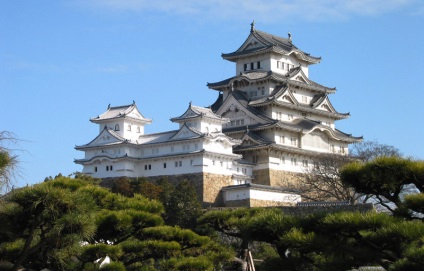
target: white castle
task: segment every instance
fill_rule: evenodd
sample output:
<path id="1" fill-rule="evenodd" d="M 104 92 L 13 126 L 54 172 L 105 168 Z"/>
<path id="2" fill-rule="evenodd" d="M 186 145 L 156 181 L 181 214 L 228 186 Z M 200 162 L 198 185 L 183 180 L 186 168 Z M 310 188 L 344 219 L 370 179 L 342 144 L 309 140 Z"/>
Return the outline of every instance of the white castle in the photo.
<path id="1" fill-rule="evenodd" d="M 141 114 L 135 103 L 123 106 L 109 107 L 106 112 L 89 120 L 99 125 L 99 135 L 88 144 L 76 146 L 77 150 L 85 151 L 85 157 L 74 162 L 83 165 L 83 173 L 99 178 L 127 177 L 134 178 L 138 177 L 155 178 L 166 176 L 177 181 L 185 178 L 193 181 L 200 200 L 206 206 L 253 206 L 293 204 L 301 200 L 300 196 L 283 188 L 294 182 L 301 182 L 301 174 L 312 165 L 314 158 L 323 153 L 348 155 L 348 144 L 360 141 L 362 137 L 354 137 L 335 129 L 335 121 L 348 118 L 349 114 L 340 113 L 335 110 L 327 96 L 336 92 L 336 88 L 329 88 L 308 79 L 308 66 L 320 62 L 320 58 L 314 57 L 298 49 L 292 42 L 291 35 L 286 38 L 279 37 L 257 30 L 252 22 L 250 34 L 240 48 L 232 53 L 221 55 L 225 59 L 236 63 L 236 75 L 218 83 L 208 83 L 208 87 L 219 92 L 218 99 L 208 108 L 195 106 L 190 103 L 183 115 L 170 119 L 180 127 L 176 130 L 144 135 L 144 126 L 153 122 Z"/>

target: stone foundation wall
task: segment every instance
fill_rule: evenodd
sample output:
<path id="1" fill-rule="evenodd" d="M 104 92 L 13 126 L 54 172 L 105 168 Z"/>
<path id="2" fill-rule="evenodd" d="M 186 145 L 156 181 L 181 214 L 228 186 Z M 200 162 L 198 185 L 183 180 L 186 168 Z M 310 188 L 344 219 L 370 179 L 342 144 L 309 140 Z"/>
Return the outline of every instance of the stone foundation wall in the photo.
<path id="1" fill-rule="evenodd" d="M 203 200 L 202 202 L 205 207 L 214 206 L 224 206 L 223 197 L 222 190 L 221 192 L 222 187 L 228 186 L 233 184 L 232 176 L 207 173 L 203 173 Z"/>
<path id="2" fill-rule="evenodd" d="M 279 187 L 291 189 L 296 189 L 302 182 L 303 174 L 299 173 L 284 171 L 268 169 L 264 169 L 260 170 L 253 170 L 254 179 L 254 183 L 259 184 Z"/>
<path id="3" fill-rule="evenodd" d="M 198 200 L 201 202 L 203 207 L 210 207 L 223 206 L 223 196 L 221 190 L 222 187 L 232 185 L 233 183 L 232 176 L 222 175 L 207 173 L 195 173 L 193 174 L 189 174 L 173 175 L 165 176 L 145 177 L 149 180 L 156 182 L 161 179 L 166 178 L 170 183 L 175 184 L 183 180 L 187 180 L 193 183 L 196 192 L 198 196 Z"/>

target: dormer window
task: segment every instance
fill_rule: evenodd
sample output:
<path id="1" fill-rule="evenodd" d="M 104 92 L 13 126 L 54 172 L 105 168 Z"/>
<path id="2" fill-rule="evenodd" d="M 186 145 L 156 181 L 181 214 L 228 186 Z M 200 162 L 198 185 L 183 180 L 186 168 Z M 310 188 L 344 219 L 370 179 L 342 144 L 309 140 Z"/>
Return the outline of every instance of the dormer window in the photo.
<path id="1" fill-rule="evenodd" d="M 113 130 L 118 131 L 120 130 L 119 125 L 120 124 L 116 124 L 115 127 L 116 128 Z"/>

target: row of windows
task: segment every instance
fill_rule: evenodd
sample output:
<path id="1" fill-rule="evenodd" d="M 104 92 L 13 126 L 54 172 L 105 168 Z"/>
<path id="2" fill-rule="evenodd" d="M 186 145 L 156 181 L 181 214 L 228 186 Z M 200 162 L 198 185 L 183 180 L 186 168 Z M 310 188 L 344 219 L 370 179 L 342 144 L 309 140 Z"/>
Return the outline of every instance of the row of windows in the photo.
<path id="1" fill-rule="evenodd" d="M 237 120 L 232 120 L 229 124 L 231 127 L 239 126 L 243 126 L 245 122 L 244 123 L 244 119 L 239 119 Z M 228 126 L 228 124 L 226 125 Z"/>
<path id="2" fill-rule="evenodd" d="M 279 61 L 277 61 L 277 68 L 284 70 L 285 70 L 289 71 L 290 69 L 294 68 L 294 65 L 286 63 Z"/>
<path id="3" fill-rule="evenodd" d="M 187 151 L 191 149 L 193 146 L 189 144 L 185 144 L 181 146 L 183 151 Z M 151 150 L 151 154 L 158 154 L 160 153 L 160 149 L 158 148 L 152 148 Z M 171 153 L 175 151 L 175 147 L 171 145 L 170 150 Z M 197 150 L 198 148 L 198 143 L 194 144 L 194 150 Z M 145 154 L 144 153 L 144 150 L 141 150 L 141 155 Z"/>
<path id="4" fill-rule="evenodd" d="M 106 171 L 112 171 L 113 170 L 113 166 L 111 165 L 107 165 L 106 167 Z M 96 165 L 94 168 L 94 172 L 98 172 L 98 168 Z"/>
<path id="5" fill-rule="evenodd" d="M 289 120 L 293 120 L 294 116 L 293 114 L 284 114 L 281 112 L 277 112 L 276 115 L 277 120 L 281 120 L 285 119 Z"/>
<path id="6" fill-rule="evenodd" d="M 298 165 L 297 158 L 292 157 L 290 160 L 290 164 L 293 166 L 297 166 Z M 302 166 L 304 167 L 308 167 L 309 165 L 309 164 L 308 160 L 304 159 L 302 161 Z M 281 156 L 280 160 L 281 164 L 285 164 L 285 157 L 283 156 Z"/>
<path id="7" fill-rule="evenodd" d="M 338 149 L 338 153 L 342 154 L 346 154 L 346 148 L 342 146 L 339 146 Z M 330 145 L 330 150 L 331 152 L 335 153 L 337 152 L 336 147 L 335 145 Z"/>
<path id="8" fill-rule="evenodd" d="M 295 137 L 290 137 L 290 145 L 295 146 L 297 146 L 297 138 Z M 286 137 L 284 136 L 279 136 L 279 143 L 282 144 L 286 144 Z"/>
<path id="9" fill-rule="evenodd" d="M 120 129 L 120 125 L 118 124 L 116 124 L 114 129 L 115 131 L 119 131 Z M 127 126 L 127 131 L 132 131 L 132 127 L 129 123 Z M 142 132 L 141 131 L 141 130 L 140 126 L 137 126 L 136 131 L 138 133 Z"/>
<path id="10" fill-rule="evenodd" d="M 182 167 L 183 163 L 183 161 L 181 160 L 179 161 L 175 161 L 174 163 L 175 167 Z M 145 165 L 144 169 L 146 170 L 150 170 L 152 169 L 152 165 L 150 164 L 146 165 Z M 163 164 L 163 168 L 167 168 L 167 164 L 165 161 Z M 193 160 L 192 161 L 191 159 L 190 164 L 193 165 Z"/>
<path id="11" fill-rule="evenodd" d="M 244 65 L 244 71 L 251 70 L 260 69 L 261 67 L 260 61 L 258 61 L 255 63 L 256 62 L 246 63 Z M 247 68 L 251 67 L 250 68 L 250 69 Z"/>

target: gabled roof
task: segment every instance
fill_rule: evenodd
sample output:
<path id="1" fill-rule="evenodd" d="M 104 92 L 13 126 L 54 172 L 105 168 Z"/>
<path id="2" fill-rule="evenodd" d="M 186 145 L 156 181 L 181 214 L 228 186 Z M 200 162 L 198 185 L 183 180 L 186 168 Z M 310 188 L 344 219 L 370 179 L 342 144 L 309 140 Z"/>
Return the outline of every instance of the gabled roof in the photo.
<path id="1" fill-rule="evenodd" d="M 226 98 L 217 110 L 216 113 L 220 115 L 223 115 L 234 106 L 234 110 L 242 110 L 249 114 L 253 120 L 254 119 L 260 123 L 269 123 L 274 121 L 274 120 L 258 110 L 253 107 L 249 106 L 249 100 L 243 91 L 237 90 L 230 92 Z"/>
<path id="2" fill-rule="evenodd" d="M 132 104 L 128 105 L 118 106 L 112 107 L 109 105 L 107 109 L 107 111 L 96 117 L 90 119 L 91 122 L 97 123 L 101 123 L 109 120 L 123 118 L 131 118 L 131 119 L 142 123 L 147 124 L 152 122 L 152 120 L 146 118 L 141 114 L 136 105 L 134 101 Z"/>
<path id="3" fill-rule="evenodd" d="M 309 104 L 299 103 L 293 95 L 288 89 L 287 84 L 279 86 L 268 96 L 253 100 L 249 104 L 249 106 L 256 107 L 266 106 L 272 104 L 287 108 L 324 116 L 332 118 L 337 120 L 349 118 L 350 114 L 348 113 L 338 113 L 332 105 L 329 99 L 327 94 L 321 93 L 315 95 Z M 284 96 L 288 98 L 291 102 L 291 103 L 283 101 L 279 98 Z"/>
<path id="4" fill-rule="evenodd" d="M 272 81 L 276 82 L 280 84 L 286 84 L 294 86 L 298 86 L 304 88 L 318 92 L 325 93 L 335 93 L 336 88 L 332 88 L 324 86 L 313 81 L 304 76 L 306 82 L 299 81 L 295 80 L 295 76 L 299 74 L 305 74 L 299 69 L 293 67 L 294 71 L 289 73 L 285 75 L 271 71 L 258 71 L 258 70 L 243 72 L 239 75 L 218 82 L 212 83 L 207 83 L 207 86 L 211 89 L 221 91 L 227 89 L 238 88 L 239 84 L 243 82 L 253 83 L 266 80 Z"/>
<path id="5" fill-rule="evenodd" d="M 206 134 L 205 134 L 193 127 L 189 126 L 188 127 L 186 123 L 180 128 L 180 130 L 168 139 L 171 141 L 173 140 L 190 139 L 204 137 L 205 137 Z"/>
<path id="6" fill-rule="evenodd" d="M 198 118 L 207 118 L 212 119 L 216 121 L 218 121 L 222 123 L 226 123 L 230 120 L 226 118 L 223 118 L 220 116 L 216 114 L 209 108 L 194 106 L 190 103 L 188 109 L 180 116 L 179 117 L 171 118 L 172 123 L 173 122 L 180 122 Z"/>
<path id="7" fill-rule="evenodd" d="M 254 24 L 252 22 L 250 34 L 242 45 L 234 52 L 225 54 L 221 54 L 223 58 L 230 61 L 235 61 L 240 58 L 272 52 L 284 55 L 289 55 L 294 54 L 294 56 L 300 60 L 307 62 L 310 64 L 320 63 L 321 58 L 312 56 L 300 50 L 293 44 L 291 38 L 290 34 L 288 38 L 284 38 L 277 36 L 255 29 Z"/>
<path id="8" fill-rule="evenodd" d="M 271 143 L 275 143 L 259 136 L 257 133 L 264 130 L 274 129 L 278 128 L 287 131 L 305 134 L 310 133 L 315 130 L 319 130 L 325 132 L 332 137 L 338 140 L 349 142 L 358 142 L 362 140 L 362 137 L 355 137 L 350 134 L 348 134 L 336 129 L 333 129 L 316 121 L 305 118 L 299 118 L 290 122 L 273 120 L 275 121 L 272 123 L 251 125 L 247 126 L 232 127 L 223 129 L 223 132 L 227 134 L 232 134 L 245 133 L 245 136 L 249 136 L 252 140 L 257 142 L 260 145 L 270 145 Z M 242 139 L 245 139 L 243 136 Z"/>
<path id="9" fill-rule="evenodd" d="M 113 130 L 109 128 L 105 127 L 98 136 L 88 143 L 84 145 L 80 145 L 75 147 L 75 149 L 80 150 L 82 150 L 88 148 L 106 146 L 115 145 L 129 142 L 128 140 L 122 137 Z"/>

